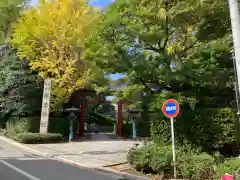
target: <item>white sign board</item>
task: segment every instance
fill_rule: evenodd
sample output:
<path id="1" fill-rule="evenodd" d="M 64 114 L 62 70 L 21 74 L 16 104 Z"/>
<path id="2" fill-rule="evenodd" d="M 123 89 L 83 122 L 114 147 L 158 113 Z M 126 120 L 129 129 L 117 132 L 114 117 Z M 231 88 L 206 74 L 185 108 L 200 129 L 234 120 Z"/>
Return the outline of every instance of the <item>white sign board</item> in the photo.
<path id="1" fill-rule="evenodd" d="M 42 103 L 41 119 L 40 124 L 40 133 L 46 133 L 48 132 L 48 128 L 49 114 L 50 101 L 51 91 L 51 80 L 49 79 L 45 79 L 44 83 L 44 87 Z"/>

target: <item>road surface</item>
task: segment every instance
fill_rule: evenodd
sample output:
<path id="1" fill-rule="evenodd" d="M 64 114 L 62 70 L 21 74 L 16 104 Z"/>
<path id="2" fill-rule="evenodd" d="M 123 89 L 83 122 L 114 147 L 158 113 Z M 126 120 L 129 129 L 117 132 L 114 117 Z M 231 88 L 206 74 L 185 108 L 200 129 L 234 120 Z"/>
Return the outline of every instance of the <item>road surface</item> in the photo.
<path id="1" fill-rule="evenodd" d="M 85 168 L 81 168 L 55 160 L 53 160 L 42 157 L 29 153 L 17 148 L 16 147 L 5 142 L 0 139 L 0 180 L 135 180 L 129 177 L 124 177 L 120 175 L 115 175 L 111 173 L 105 173 L 98 171 L 90 169 Z"/>

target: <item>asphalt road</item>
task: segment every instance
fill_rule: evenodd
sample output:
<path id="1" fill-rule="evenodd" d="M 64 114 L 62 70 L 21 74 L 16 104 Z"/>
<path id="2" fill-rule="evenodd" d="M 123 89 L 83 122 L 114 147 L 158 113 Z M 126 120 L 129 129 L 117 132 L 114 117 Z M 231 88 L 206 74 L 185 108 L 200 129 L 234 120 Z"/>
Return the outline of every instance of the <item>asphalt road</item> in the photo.
<path id="1" fill-rule="evenodd" d="M 98 171 L 90 169 L 85 168 L 81 168 L 55 160 L 45 158 L 26 152 L 15 147 L 5 142 L 0 140 L 0 180 L 135 180 L 130 177 L 123 177 L 123 176 L 110 173 L 105 173 Z"/>

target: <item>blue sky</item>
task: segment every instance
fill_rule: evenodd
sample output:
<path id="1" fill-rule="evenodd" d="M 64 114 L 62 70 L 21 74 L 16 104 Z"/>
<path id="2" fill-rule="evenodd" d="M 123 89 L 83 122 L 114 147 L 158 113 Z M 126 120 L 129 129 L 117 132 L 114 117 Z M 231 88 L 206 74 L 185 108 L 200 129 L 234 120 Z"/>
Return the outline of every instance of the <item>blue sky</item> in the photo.
<path id="1" fill-rule="evenodd" d="M 107 7 L 108 4 L 114 1 L 115 0 L 91 0 L 91 4 L 95 6 L 99 6 L 103 8 Z M 38 0 L 32 0 L 31 4 L 33 5 L 33 6 L 37 4 Z"/>

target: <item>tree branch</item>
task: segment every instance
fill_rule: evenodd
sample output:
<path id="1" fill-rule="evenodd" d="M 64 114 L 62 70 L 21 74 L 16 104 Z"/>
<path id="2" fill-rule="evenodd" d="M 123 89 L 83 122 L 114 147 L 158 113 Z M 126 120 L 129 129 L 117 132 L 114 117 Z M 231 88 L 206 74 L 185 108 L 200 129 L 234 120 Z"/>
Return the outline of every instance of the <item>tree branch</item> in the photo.
<path id="1" fill-rule="evenodd" d="M 165 32 L 166 38 L 164 42 L 163 47 L 160 48 L 163 50 L 164 50 L 166 46 L 169 39 L 169 23 L 168 8 L 169 8 L 168 5 L 169 5 L 167 0 L 165 0 L 165 4 L 166 16 L 166 23 Z"/>
<path id="2" fill-rule="evenodd" d="M 166 13 L 166 17 L 165 22 L 166 20 L 165 35 L 166 36 L 163 44 L 164 45 L 161 45 L 161 41 L 160 40 L 157 42 L 158 48 L 157 48 L 150 44 L 147 44 L 147 46 L 149 46 L 144 49 L 149 50 L 155 51 L 159 53 L 163 52 L 165 49 L 167 45 L 169 38 L 169 17 L 168 13 L 169 9 L 169 4 L 167 0 L 165 0 L 165 7 Z"/>
<path id="3" fill-rule="evenodd" d="M 190 45 L 186 47 L 181 51 L 176 53 L 179 57 L 180 56 L 182 55 L 187 51 L 197 44 L 198 40 L 195 41 Z"/>
<path id="4" fill-rule="evenodd" d="M 161 48 L 157 48 L 150 44 L 146 44 L 147 47 L 144 49 L 148 50 L 157 51 L 155 52 L 161 53 L 163 50 Z"/>

